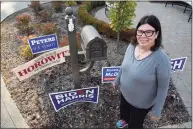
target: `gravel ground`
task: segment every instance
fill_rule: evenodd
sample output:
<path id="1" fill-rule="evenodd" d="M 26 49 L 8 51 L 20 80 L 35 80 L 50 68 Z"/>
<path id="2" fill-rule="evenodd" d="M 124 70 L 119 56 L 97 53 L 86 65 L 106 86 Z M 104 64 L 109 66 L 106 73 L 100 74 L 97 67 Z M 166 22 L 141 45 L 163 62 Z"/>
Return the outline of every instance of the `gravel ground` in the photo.
<path id="1" fill-rule="evenodd" d="M 20 43 L 17 41 L 16 36 L 18 36 L 18 30 L 14 27 L 16 13 L 4 20 L 1 25 L 1 68 L 4 79 L 8 89 L 22 114 L 31 128 L 39 128 L 43 127 L 56 128 L 73 128 L 77 127 L 82 128 L 115 128 L 115 124 L 119 116 L 119 92 L 112 90 L 111 84 L 101 84 L 101 68 L 109 65 L 106 60 L 102 61 L 97 61 L 89 73 L 81 74 L 81 88 L 100 86 L 99 96 L 99 100 L 98 104 L 88 103 L 77 103 L 60 110 L 59 112 L 55 112 L 48 95 L 49 93 L 65 91 L 74 89 L 71 71 L 71 65 L 69 60 L 62 64 L 57 65 L 47 69 L 25 80 L 20 82 L 17 78 L 11 71 L 14 68 L 26 62 L 27 61 L 20 57 L 18 52 Z M 162 112 L 162 116 L 159 122 L 154 122 L 149 119 L 149 115 L 145 120 L 144 125 L 145 128 L 153 128 L 173 124 L 177 124 L 192 121 L 183 103 L 181 98 L 177 92 L 171 78 L 168 95 Z M 115 52 L 116 46 L 116 40 L 106 38 L 105 36 L 102 36 L 107 43 L 108 47 L 108 61 L 111 66 L 118 66 L 122 63 L 123 56 Z M 59 30 L 59 39 L 66 34 L 64 17 L 65 15 L 63 8 L 63 13 L 53 13 L 51 20 L 56 22 Z M 82 25 L 78 17 L 76 22 L 77 26 L 77 31 L 81 31 Z M 122 41 L 122 50 L 123 52 L 128 44 Z M 26 9 L 19 12 L 31 13 L 30 9 Z M 38 20 L 33 16 L 33 22 L 38 24 Z M 51 4 L 43 4 L 49 10 Z M 85 64 L 80 64 L 80 67 L 85 67 Z M 73 8 L 77 11 L 77 6 Z"/>

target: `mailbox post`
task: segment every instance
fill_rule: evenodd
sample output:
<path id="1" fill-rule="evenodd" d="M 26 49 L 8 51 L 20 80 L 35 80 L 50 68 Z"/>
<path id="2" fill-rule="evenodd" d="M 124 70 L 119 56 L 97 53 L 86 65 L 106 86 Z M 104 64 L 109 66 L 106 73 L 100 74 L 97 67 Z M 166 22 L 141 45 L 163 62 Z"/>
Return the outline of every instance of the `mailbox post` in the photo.
<path id="1" fill-rule="evenodd" d="M 71 14 L 73 14 L 73 11 L 71 7 L 67 7 L 65 10 L 66 14 L 65 18 L 66 22 L 69 42 L 69 46 L 71 61 L 72 69 L 72 73 L 75 86 L 76 89 L 80 88 L 80 75 L 79 71 L 78 56 L 78 50 L 76 42 L 76 32 L 75 21 L 75 17 Z"/>
<path id="2" fill-rule="evenodd" d="M 106 43 L 99 34 L 93 26 L 89 25 L 84 26 L 81 33 L 81 36 L 84 43 L 82 44 L 81 44 L 86 60 L 88 63 L 88 65 L 84 68 L 80 70 L 79 71 L 78 56 L 78 50 L 76 42 L 76 28 L 74 22 L 75 24 L 75 17 L 71 14 L 73 14 L 73 11 L 71 7 L 67 7 L 65 10 L 66 14 L 65 18 L 67 29 L 69 42 L 69 46 L 71 61 L 72 69 L 72 73 L 75 86 L 76 89 L 78 89 L 81 87 L 80 84 L 80 73 L 87 73 L 93 66 L 95 61 L 106 60 L 107 58 L 107 45 Z"/>

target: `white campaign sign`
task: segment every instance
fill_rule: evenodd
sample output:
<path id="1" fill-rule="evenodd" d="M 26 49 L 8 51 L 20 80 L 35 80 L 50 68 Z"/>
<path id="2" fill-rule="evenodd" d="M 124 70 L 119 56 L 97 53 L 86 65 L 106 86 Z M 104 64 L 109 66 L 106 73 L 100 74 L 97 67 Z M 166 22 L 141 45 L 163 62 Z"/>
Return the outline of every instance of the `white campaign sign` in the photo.
<path id="1" fill-rule="evenodd" d="M 69 56 L 69 46 L 65 46 L 65 47 L 60 48 L 43 54 L 32 60 L 24 64 L 17 67 L 12 70 L 16 75 L 19 79 L 21 81 L 30 77 L 35 74 L 39 72 L 55 65 L 60 64 L 64 62 L 65 62 L 65 56 Z"/>

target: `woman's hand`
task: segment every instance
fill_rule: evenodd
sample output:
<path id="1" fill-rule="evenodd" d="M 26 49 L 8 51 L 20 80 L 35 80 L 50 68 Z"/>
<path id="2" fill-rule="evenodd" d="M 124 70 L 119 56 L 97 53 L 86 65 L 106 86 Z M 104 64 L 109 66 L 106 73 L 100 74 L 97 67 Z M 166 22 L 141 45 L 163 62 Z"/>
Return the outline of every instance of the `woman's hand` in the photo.
<path id="1" fill-rule="evenodd" d="M 155 116 L 151 116 L 151 118 L 154 122 L 155 121 L 159 120 L 159 117 Z"/>
<path id="2" fill-rule="evenodd" d="M 115 91 L 116 90 L 118 89 L 118 87 L 113 81 L 112 85 Z"/>

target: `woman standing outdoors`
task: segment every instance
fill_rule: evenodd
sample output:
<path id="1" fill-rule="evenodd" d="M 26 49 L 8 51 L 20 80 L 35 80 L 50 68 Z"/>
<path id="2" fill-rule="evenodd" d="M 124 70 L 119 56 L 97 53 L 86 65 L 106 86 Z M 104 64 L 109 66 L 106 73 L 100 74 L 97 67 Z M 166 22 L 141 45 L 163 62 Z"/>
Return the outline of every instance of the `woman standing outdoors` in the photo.
<path id="1" fill-rule="evenodd" d="M 148 15 L 143 17 L 139 22 L 136 28 L 136 40 L 128 46 L 125 55 L 124 59 L 122 63 L 120 71 L 116 79 L 113 84 L 114 88 L 119 86 L 121 93 L 120 116 L 120 120 L 116 124 L 117 128 L 122 128 L 128 125 L 128 128 L 138 128 L 142 129 L 144 120 L 149 111 L 152 110 L 150 113 L 152 120 L 157 120 L 160 118 L 162 109 L 167 95 L 171 73 L 171 64 L 170 60 L 167 55 L 164 51 L 162 45 L 162 34 L 160 22 L 156 16 L 152 15 Z"/>

